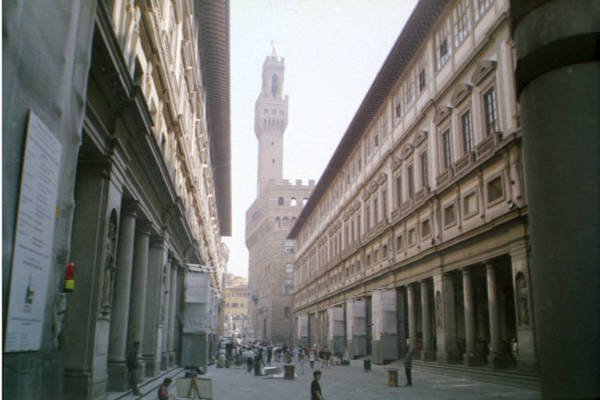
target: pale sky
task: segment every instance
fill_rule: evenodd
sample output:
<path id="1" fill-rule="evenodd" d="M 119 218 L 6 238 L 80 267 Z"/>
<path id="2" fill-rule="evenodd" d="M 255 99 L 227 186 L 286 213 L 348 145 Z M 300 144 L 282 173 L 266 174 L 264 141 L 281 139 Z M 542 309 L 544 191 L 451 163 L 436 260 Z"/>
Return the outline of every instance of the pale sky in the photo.
<path id="1" fill-rule="evenodd" d="M 245 213 L 256 197 L 258 144 L 254 131 L 254 105 L 261 88 L 262 65 L 266 56 L 270 55 L 272 40 L 279 56 L 285 58 L 283 93 L 289 95 L 289 109 L 288 124 L 284 137 L 283 178 L 292 181 L 298 179 L 318 181 L 322 173 L 415 5 L 417 0 L 230 0 L 231 121 L 232 195 L 232 236 L 223 238 L 231 253 L 226 270 L 235 275 L 248 276 L 248 253 L 245 244 Z"/>

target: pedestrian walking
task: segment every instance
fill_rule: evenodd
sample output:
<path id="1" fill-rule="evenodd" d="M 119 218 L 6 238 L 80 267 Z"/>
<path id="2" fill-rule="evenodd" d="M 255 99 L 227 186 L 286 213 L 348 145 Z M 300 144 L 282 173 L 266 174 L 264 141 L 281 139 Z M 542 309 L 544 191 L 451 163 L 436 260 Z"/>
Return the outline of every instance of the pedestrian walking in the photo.
<path id="1" fill-rule="evenodd" d="M 175 398 L 173 396 L 169 394 L 168 388 L 172 381 L 170 378 L 165 378 L 160 386 L 158 390 L 158 396 L 159 400 L 171 400 Z"/>
<path id="2" fill-rule="evenodd" d="M 315 353 L 313 349 L 311 349 L 309 355 L 309 361 L 311 369 L 315 368 L 314 367 L 315 359 Z"/>
<path id="3" fill-rule="evenodd" d="M 412 365 L 413 349 L 412 345 L 410 345 L 404 359 L 404 363 L 406 378 L 407 382 L 405 386 L 412 386 L 412 380 L 411 373 Z"/>
<path id="4" fill-rule="evenodd" d="M 304 374 L 304 370 L 305 358 L 304 351 L 301 347 L 298 352 L 298 360 L 300 373 L 303 375 Z"/>
<path id="5" fill-rule="evenodd" d="M 313 380 L 311 384 L 311 400 L 324 400 L 324 397 L 322 395 L 320 384 L 319 382 L 322 374 L 320 370 L 317 370 L 313 372 Z"/>
<path id="6" fill-rule="evenodd" d="M 139 349 L 140 344 L 139 341 L 135 341 L 132 346 L 132 348 L 126 357 L 126 363 L 128 375 L 128 381 L 130 389 L 132 389 L 134 395 L 139 396 L 140 394 L 138 387 L 137 371 L 138 367 L 138 361 L 137 356 Z"/>

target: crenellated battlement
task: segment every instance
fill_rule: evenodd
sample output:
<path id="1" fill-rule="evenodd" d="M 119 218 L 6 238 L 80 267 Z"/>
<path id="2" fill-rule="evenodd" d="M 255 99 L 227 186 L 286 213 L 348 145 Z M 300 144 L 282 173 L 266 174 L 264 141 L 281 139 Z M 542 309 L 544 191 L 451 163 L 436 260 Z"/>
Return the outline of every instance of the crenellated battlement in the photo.
<path id="1" fill-rule="evenodd" d="M 313 189 L 316 184 L 314 179 L 309 179 L 306 184 L 302 179 L 297 179 L 293 182 L 288 179 L 284 179 L 280 180 L 270 179 L 268 182 L 267 186 L 274 187 L 274 189 L 278 189 L 278 187 L 282 187 L 285 189 L 296 188 L 309 189 Z"/>

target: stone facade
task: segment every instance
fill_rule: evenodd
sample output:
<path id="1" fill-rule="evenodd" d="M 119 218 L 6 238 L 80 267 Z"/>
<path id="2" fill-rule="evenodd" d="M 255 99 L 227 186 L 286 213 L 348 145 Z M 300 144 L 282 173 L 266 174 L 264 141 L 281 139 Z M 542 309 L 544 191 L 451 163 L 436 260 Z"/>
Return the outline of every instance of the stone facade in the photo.
<path id="1" fill-rule="evenodd" d="M 274 50 L 271 56 L 266 57 L 263 67 L 263 86 L 255 106 L 255 131 L 259 144 L 257 189 L 258 197 L 246 212 L 246 245 L 249 251 L 249 315 L 250 329 L 249 338 L 281 343 L 291 340 L 293 336 L 291 310 L 292 306 L 294 258 L 294 248 L 286 245 L 286 239 L 289 232 L 314 186 L 314 180 L 304 185 L 301 180 L 294 183 L 282 179 L 283 155 L 283 136 L 287 123 L 288 96 L 283 97 L 284 59 L 277 57 Z"/>
<path id="2" fill-rule="evenodd" d="M 318 184 L 289 236 L 297 243 L 294 314 L 296 322 L 309 324 L 305 330 L 298 326 L 295 332 L 308 331 L 314 343 L 327 343 L 328 335 L 320 328 L 332 314 L 323 312 L 335 307 L 343 307 L 346 326 L 345 350 L 351 357 L 370 356 L 377 364 L 402 357 L 410 345 L 423 360 L 530 369 L 536 366 L 527 237 L 527 199 L 524 187 L 521 136 L 514 86 L 514 48 L 508 16 L 509 0 L 460 0 L 455 2 L 419 1 L 330 162 L 330 166 Z"/>
<path id="3" fill-rule="evenodd" d="M 248 328 L 248 303 L 249 299 L 248 292 L 248 282 L 247 278 L 236 276 L 231 274 L 227 274 L 225 283 L 224 302 L 224 317 L 225 321 L 224 328 L 224 336 L 246 337 Z"/>
<path id="4" fill-rule="evenodd" d="M 5 28 L 11 38 L 4 44 L 11 54 L 3 59 L 10 88 L 5 92 L 20 102 L 4 101 L 5 134 L 15 140 L 3 149 L 3 155 L 22 154 L 25 130 L 23 124 L 28 109 L 37 114 L 63 145 L 53 253 L 47 299 L 42 298 L 45 318 L 40 349 L 32 352 L 4 352 L 3 367 L 6 372 L 3 393 L 6 398 L 105 399 L 108 391 L 127 391 L 125 356 L 134 341 L 140 341 L 139 378 L 156 377 L 179 364 L 182 343 L 180 321 L 183 277 L 189 263 L 212 266 L 210 279 L 213 292 L 220 292 L 228 256 L 227 249 L 221 242 L 221 235 L 230 235 L 229 120 L 228 62 L 227 16 L 228 2 L 210 4 L 172 1 L 139 2 L 118 0 L 97 2 L 49 2 L 42 5 L 8 6 L 4 11 L 15 24 Z M 3 192 L 10 201 L 4 209 L 5 243 L 14 243 L 14 218 L 18 196 L 18 179 L 3 180 Z M 75 290 L 71 293 L 62 292 L 67 261 L 75 263 Z M 18 173 L 19 157 L 11 157 L 3 176 Z M 217 329 L 206 332 L 208 354 L 218 334 Z M 3 275 L 9 277 L 12 262 L 4 262 Z M 4 251 L 4 261 L 10 260 L 11 253 Z"/>

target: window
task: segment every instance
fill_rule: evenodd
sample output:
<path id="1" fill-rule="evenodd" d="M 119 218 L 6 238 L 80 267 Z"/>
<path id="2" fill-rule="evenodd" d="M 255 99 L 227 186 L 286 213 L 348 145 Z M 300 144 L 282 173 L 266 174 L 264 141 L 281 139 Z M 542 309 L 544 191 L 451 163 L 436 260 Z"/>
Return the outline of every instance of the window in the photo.
<path id="1" fill-rule="evenodd" d="M 415 245 L 416 243 L 416 232 L 415 228 L 411 228 L 408 232 L 408 245 L 411 246 Z"/>
<path id="2" fill-rule="evenodd" d="M 407 110 L 412 106 L 414 98 L 413 87 L 414 83 L 413 85 L 412 72 L 406 79 L 404 92 L 405 94 L 405 110 Z"/>
<path id="3" fill-rule="evenodd" d="M 484 103 L 485 121 L 485 131 L 487 135 L 488 135 L 498 130 L 498 125 L 497 108 L 495 88 L 492 87 L 486 91 L 483 96 Z"/>
<path id="4" fill-rule="evenodd" d="M 297 204 L 297 199 L 294 197 L 292 197 L 291 200 L 290 205 L 295 207 L 296 205 L 297 207 L 298 202 Z"/>
<path id="5" fill-rule="evenodd" d="M 365 207 L 365 217 L 366 219 L 365 223 L 367 231 L 371 226 L 370 219 L 370 207 L 368 203 L 367 203 Z"/>
<path id="6" fill-rule="evenodd" d="M 477 195 L 475 191 L 473 191 L 465 196 L 463 199 L 463 215 L 466 217 L 472 216 L 478 212 L 477 199 Z"/>
<path id="7" fill-rule="evenodd" d="M 421 237 L 425 238 L 431 235 L 431 224 L 429 219 L 425 219 L 421 224 Z"/>
<path id="8" fill-rule="evenodd" d="M 379 222 L 378 207 L 378 199 L 375 197 L 373 200 L 373 213 L 374 215 L 373 220 L 374 224 L 377 224 Z"/>
<path id="9" fill-rule="evenodd" d="M 473 149 L 473 140 L 472 127 L 472 123 L 471 110 L 467 110 L 461 117 L 461 124 L 463 144 L 463 148 L 465 153 L 470 153 Z"/>
<path id="10" fill-rule="evenodd" d="M 294 269 L 294 265 L 292 264 L 287 264 L 286 267 L 286 272 L 289 273 L 293 273 Z"/>
<path id="11" fill-rule="evenodd" d="M 449 17 L 444 23 L 440 29 L 436 34 L 435 38 L 436 46 L 436 54 L 437 70 L 441 69 L 445 65 L 449 58 L 451 52 L 450 31 L 450 24 L 451 20 Z"/>
<path id="12" fill-rule="evenodd" d="M 408 189 L 408 194 L 411 199 L 414 195 L 415 190 L 414 179 L 414 170 L 413 165 L 409 165 L 407 169 Z"/>
<path id="13" fill-rule="evenodd" d="M 444 219 L 444 227 L 448 227 L 456 223 L 456 212 L 454 203 L 452 203 L 445 207 L 444 208 L 444 213 L 443 211 Z"/>
<path id="14" fill-rule="evenodd" d="M 450 129 L 446 129 L 442 134 L 442 158 L 444 169 L 450 168 L 452 164 L 452 150 L 450 133 Z"/>
<path id="15" fill-rule="evenodd" d="M 424 188 L 429 186 L 429 181 L 428 162 L 428 158 L 427 153 L 425 150 L 420 156 L 421 165 L 422 179 L 422 184 Z"/>
<path id="16" fill-rule="evenodd" d="M 401 100 L 400 89 L 397 94 L 394 97 L 394 102 L 393 100 L 394 108 L 394 121 L 396 124 L 401 120 L 402 116 L 402 102 Z"/>
<path id="17" fill-rule="evenodd" d="M 382 217 L 385 219 L 387 216 L 388 211 L 387 208 L 387 190 L 383 189 L 381 193 L 382 203 Z"/>
<path id="18" fill-rule="evenodd" d="M 405 250 L 404 249 L 404 244 L 403 235 L 398 235 L 396 238 L 396 250 L 397 252 Z"/>
<path id="19" fill-rule="evenodd" d="M 371 257 L 369 253 L 366 257 L 366 266 L 369 267 L 371 262 Z"/>
<path id="20" fill-rule="evenodd" d="M 478 20 L 483 16 L 493 3 L 494 0 L 475 0 L 475 19 Z"/>
<path id="21" fill-rule="evenodd" d="M 401 207 L 400 206 L 402 203 L 402 181 L 401 176 L 397 176 L 396 179 L 396 193 L 397 207 Z"/>
<path id="22" fill-rule="evenodd" d="M 418 62 L 417 67 L 417 76 L 419 93 L 421 93 L 425 90 L 427 83 L 426 66 L 427 68 L 426 61 L 426 55 L 423 55 Z"/>
<path id="23" fill-rule="evenodd" d="M 387 245 L 383 245 L 382 250 L 382 259 L 384 259 L 385 260 L 388 256 L 388 249 Z"/>
<path id="24" fill-rule="evenodd" d="M 487 195 L 488 203 L 493 203 L 503 198 L 504 197 L 502 176 L 500 175 L 490 180 L 487 184 Z"/>
<path id="25" fill-rule="evenodd" d="M 470 0 L 459 0 L 456 5 L 454 12 L 454 44 L 457 48 L 465 39 L 468 35 L 471 29 L 470 10 Z"/>
<path id="26" fill-rule="evenodd" d="M 379 257 L 379 252 L 378 250 L 374 250 L 373 255 L 373 261 L 375 265 L 378 261 Z"/>
<path id="27" fill-rule="evenodd" d="M 290 318 L 290 307 L 288 306 L 287 305 L 284 309 L 284 318 Z"/>

